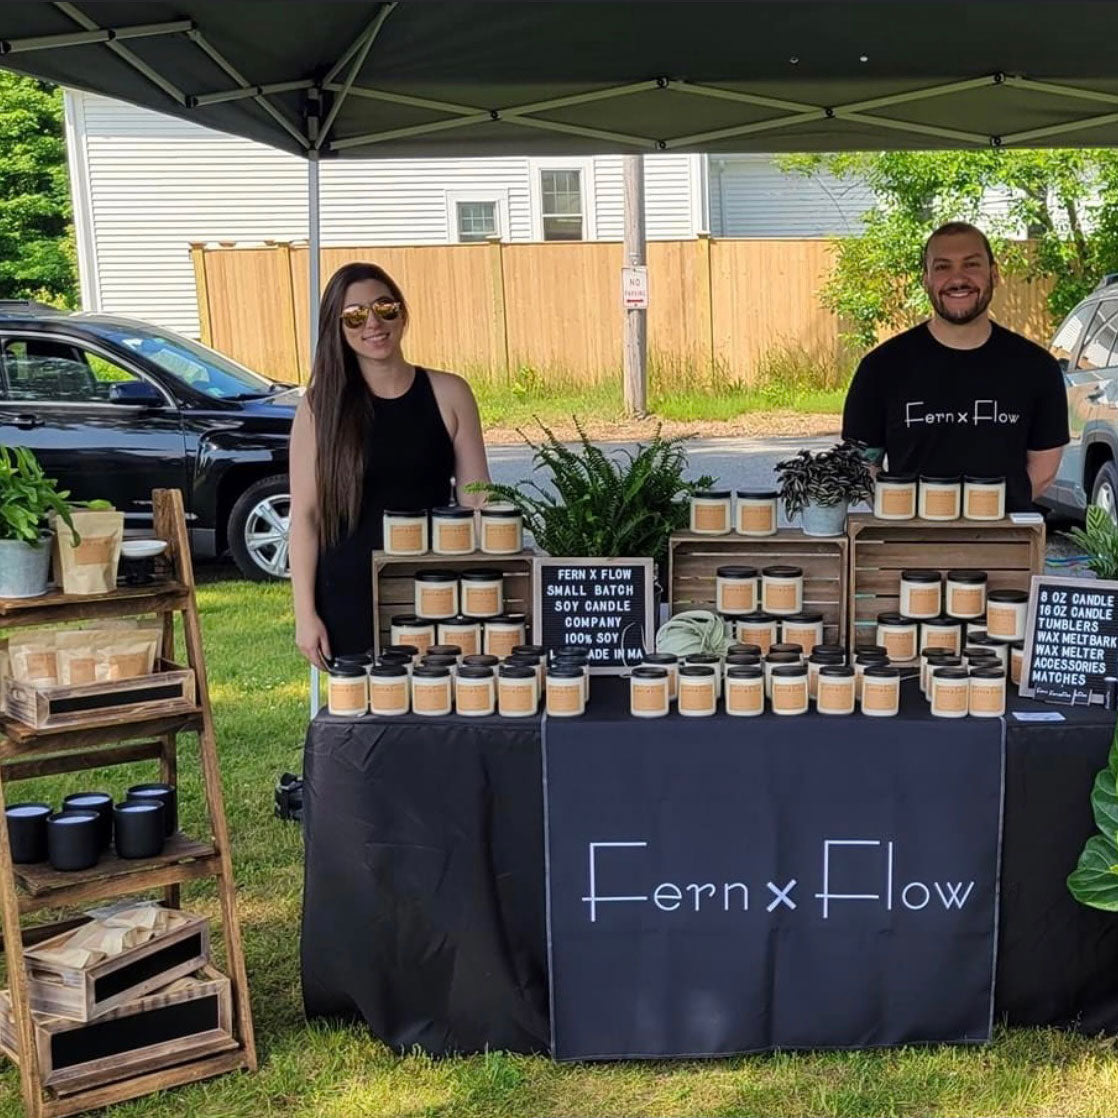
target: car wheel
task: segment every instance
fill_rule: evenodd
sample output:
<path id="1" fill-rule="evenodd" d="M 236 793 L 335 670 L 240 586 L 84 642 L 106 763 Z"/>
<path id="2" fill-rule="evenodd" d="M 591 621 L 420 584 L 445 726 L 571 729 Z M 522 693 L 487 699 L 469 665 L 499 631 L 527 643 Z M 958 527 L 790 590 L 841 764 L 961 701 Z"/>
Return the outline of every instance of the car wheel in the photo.
<path id="1" fill-rule="evenodd" d="M 229 546 L 235 563 L 246 578 L 259 581 L 289 578 L 289 548 L 290 498 L 288 478 L 282 474 L 256 481 L 244 491 L 233 506 L 228 525 Z"/>
<path id="2" fill-rule="evenodd" d="M 1107 461 L 1100 467 L 1093 484 L 1091 502 L 1098 505 L 1105 510 L 1114 521 L 1118 524 L 1118 469 L 1113 461 Z"/>

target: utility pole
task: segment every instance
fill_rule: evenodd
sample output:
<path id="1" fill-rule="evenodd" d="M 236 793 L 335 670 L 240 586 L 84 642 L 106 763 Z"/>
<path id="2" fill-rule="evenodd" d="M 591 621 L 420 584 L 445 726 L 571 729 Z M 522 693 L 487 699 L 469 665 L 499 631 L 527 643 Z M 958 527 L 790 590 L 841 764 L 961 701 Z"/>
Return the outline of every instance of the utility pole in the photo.
<path id="1" fill-rule="evenodd" d="M 623 300 L 625 320 L 623 372 L 624 376 L 624 404 L 627 414 L 640 415 L 647 413 L 647 282 L 643 155 L 624 155 L 623 160 L 624 188 L 624 245 Z"/>

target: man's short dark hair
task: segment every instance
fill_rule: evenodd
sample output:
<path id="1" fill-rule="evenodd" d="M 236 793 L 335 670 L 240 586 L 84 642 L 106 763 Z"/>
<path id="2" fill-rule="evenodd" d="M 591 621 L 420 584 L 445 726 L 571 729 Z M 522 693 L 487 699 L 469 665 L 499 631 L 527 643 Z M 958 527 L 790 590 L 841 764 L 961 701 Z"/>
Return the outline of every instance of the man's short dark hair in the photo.
<path id="1" fill-rule="evenodd" d="M 927 271 L 928 251 L 933 240 L 939 236 L 965 234 L 973 234 L 978 236 L 984 247 L 990 265 L 993 266 L 996 262 L 990 242 L 986 235 L 974 225 L 964 221 L 951 221 L 941 225 L 931 233 L 925 242 L 921 258 L 921 271 Z"/>

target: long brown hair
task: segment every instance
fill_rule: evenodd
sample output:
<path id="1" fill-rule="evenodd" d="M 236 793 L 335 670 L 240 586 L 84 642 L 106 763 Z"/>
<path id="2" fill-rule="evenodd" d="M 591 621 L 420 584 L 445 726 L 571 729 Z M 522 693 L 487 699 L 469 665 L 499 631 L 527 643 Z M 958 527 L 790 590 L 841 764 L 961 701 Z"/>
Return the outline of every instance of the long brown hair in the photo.
<path id="1" fill-rule="evenodd" d="M 321 300 L 318 337 L 307 399 L 315 420 L 316 446 L 315 462 L 320 544 L 334 545 L 355 529 L 361 514 L 365 465 L 365 437 L 372 414 L 372 399 L 354 352 L 344 337 L 341 316 L 348 287 L 368 279 L 382 283 L 402 306 L 402 322 L 407 325 L 408 311 L 401 288 L 381 267 L 371 263 L 357 262 L 345 265 L 331 276 Z"/>

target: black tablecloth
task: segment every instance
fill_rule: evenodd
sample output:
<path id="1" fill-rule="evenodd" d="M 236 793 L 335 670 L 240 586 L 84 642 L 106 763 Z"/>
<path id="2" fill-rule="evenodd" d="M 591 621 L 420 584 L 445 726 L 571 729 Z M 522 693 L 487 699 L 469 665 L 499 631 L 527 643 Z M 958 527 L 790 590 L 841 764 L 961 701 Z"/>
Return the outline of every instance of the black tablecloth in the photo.
<path id="1" fill-rule="evenodd" d="M 306 878 L 302 946 L 303 991 L 307 1015 L 364 1019 L 375 1034 L 397 1050 L 417 1045 L 434 1054 L 485 1050 L 546 1051 L 549 1045 L 544 907 L 544 860 L 539 721 L 462 718 L 339 719 L 321 713 L 308 730 L 305 751 Z M 1118 1033 L 1118 917 L 1081 906 L 1068 894 L 1065 881 L 1093 827 L 1089 799 L 1094 776 L 1105 764 L 1115 715 L 1096 710 L 1049 707 L 1014 698 L 1012 709 L 1061 711 L 1064 723 L 1023 723 L 1007 717 L 1000 923 L 995 1005 L 999 1018 L 1015 1025 L 1052 1024 Z M 625 683 L 597 679 L 589 719 L 608 721 L 624 714 Z M 804 732 L 824 719 L 814 714 L 787 720 L 789 733 Z M 905 715 L 922 718 L 921 700 L 906 686 Z M 682 719 L 647 724 L 678 735 Z"/>

